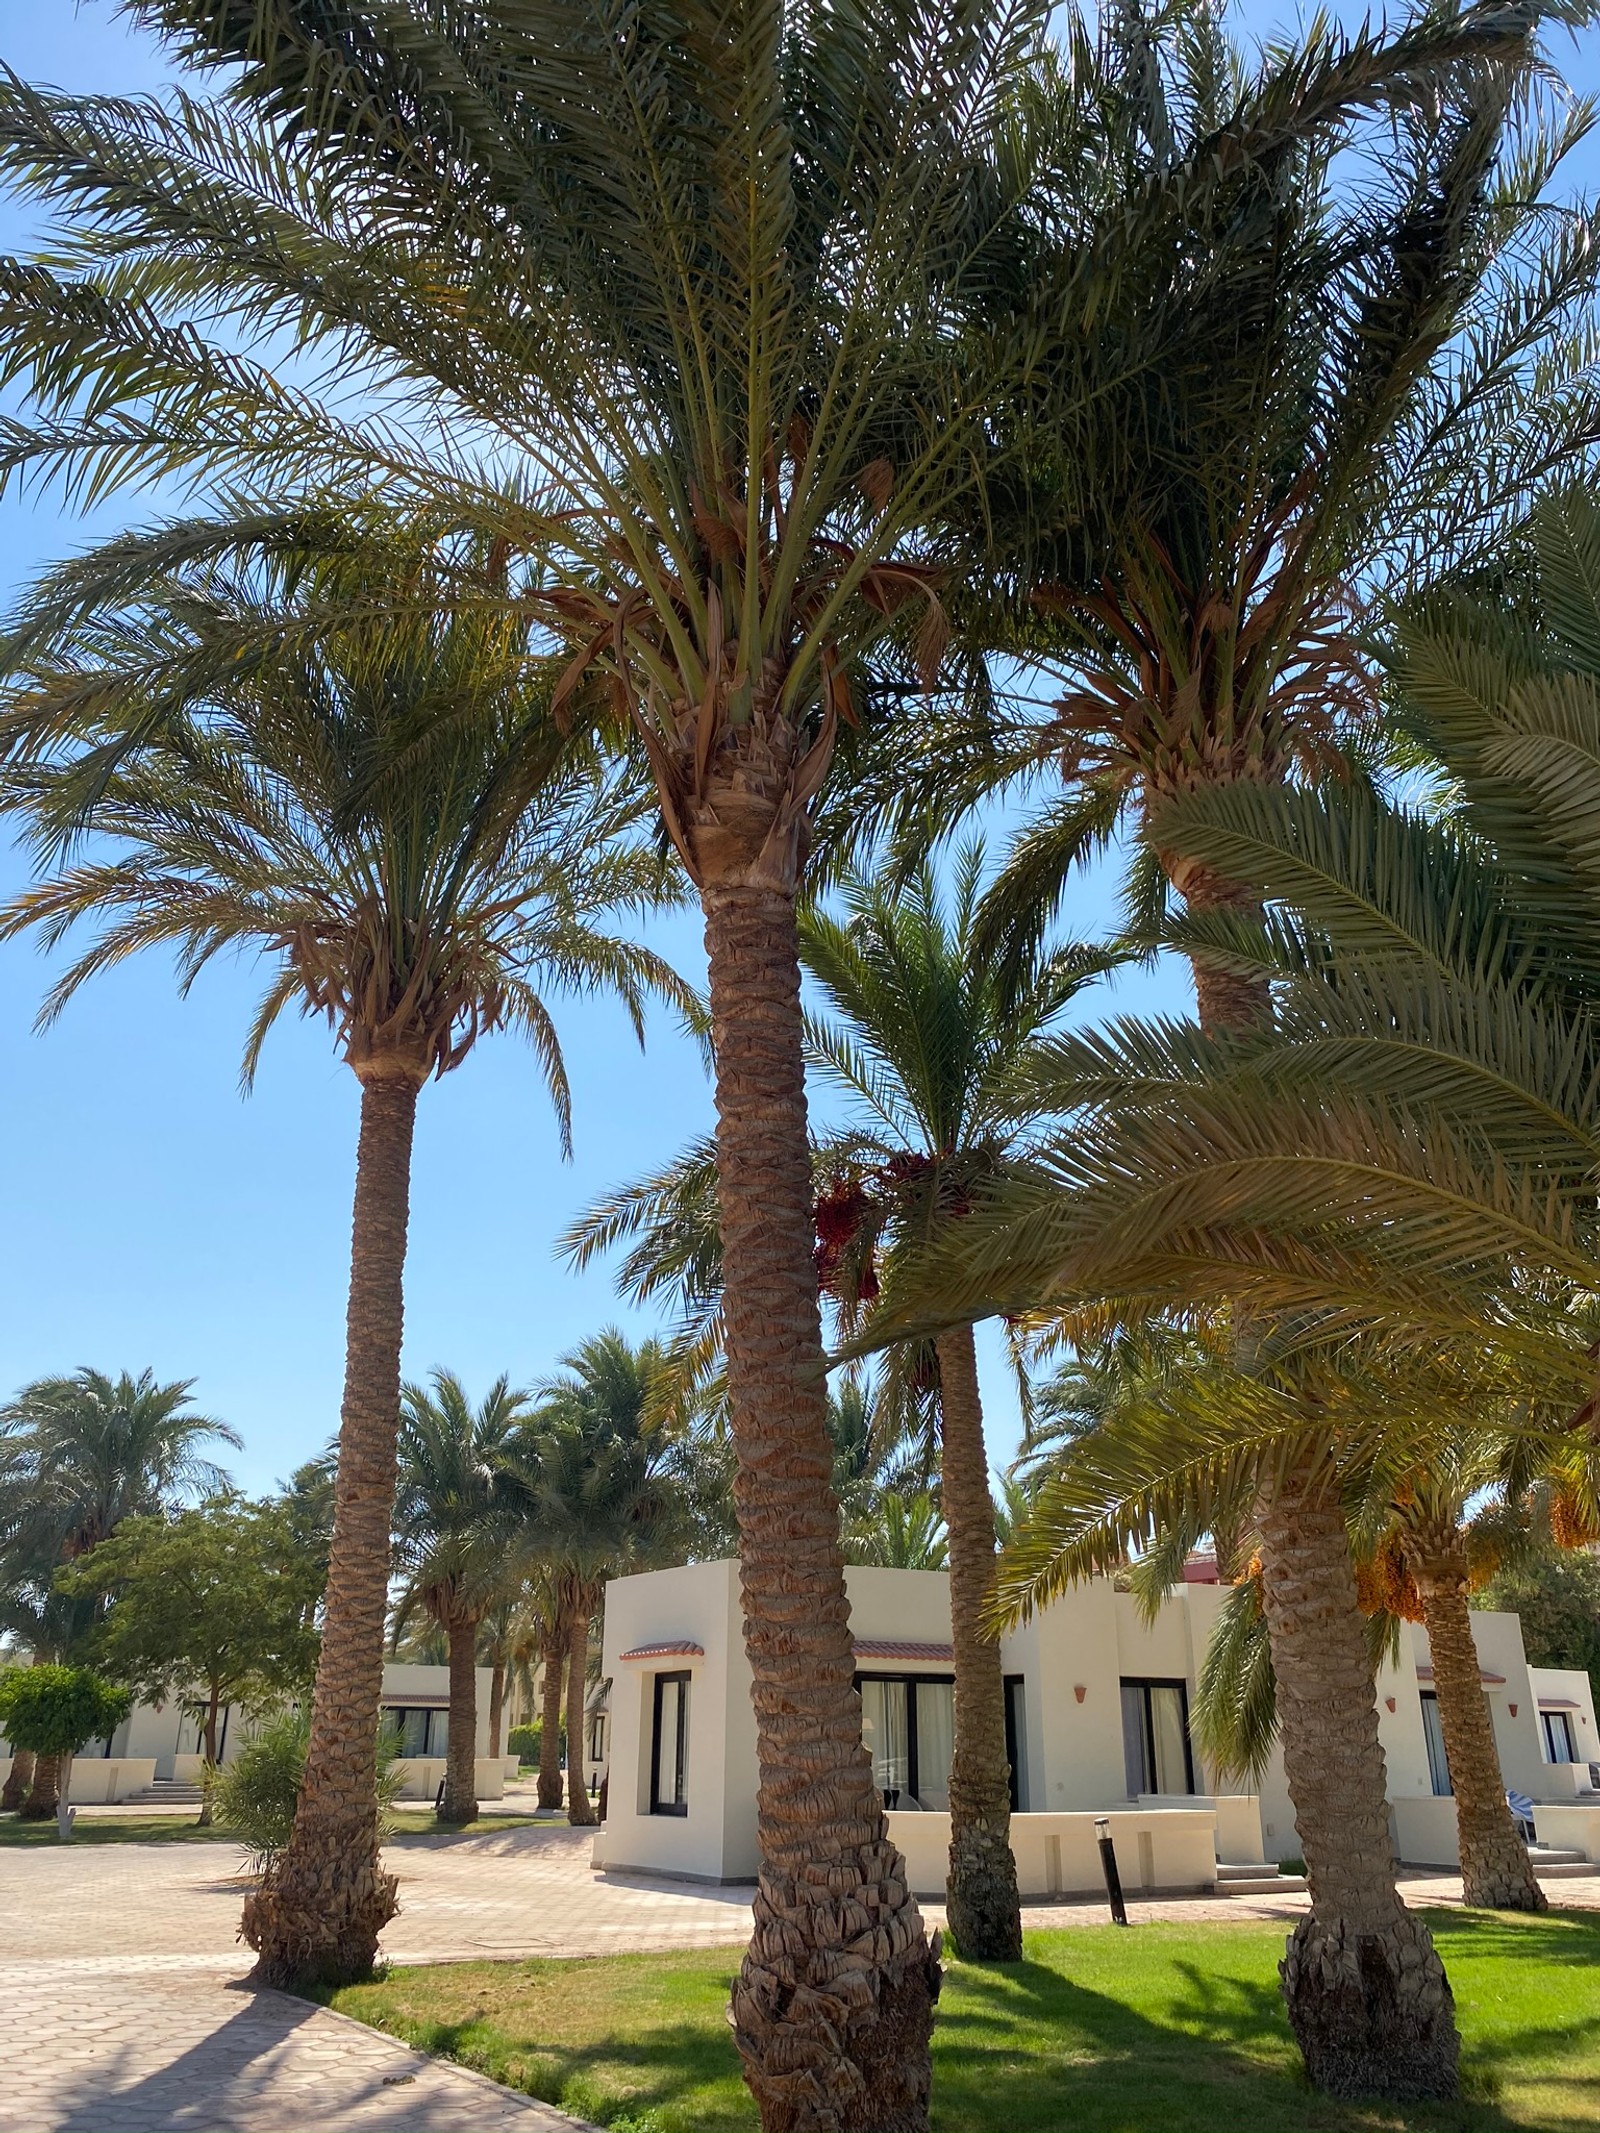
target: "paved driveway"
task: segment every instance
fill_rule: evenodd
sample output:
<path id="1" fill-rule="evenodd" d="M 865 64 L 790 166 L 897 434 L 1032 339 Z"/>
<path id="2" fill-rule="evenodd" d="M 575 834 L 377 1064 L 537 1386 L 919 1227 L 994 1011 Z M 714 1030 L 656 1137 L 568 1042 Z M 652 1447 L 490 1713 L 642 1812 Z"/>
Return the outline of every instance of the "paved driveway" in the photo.
<path id="1" fill-rule="evenodd" d="M 82 1845 L 0 1850 L 0 2133 L 369 2133 L 541 2133 L 573 2122 L 465 2072 L 426 2060 L 374 2032 L 281 1995 L 248 1991 L 241 1982 L 252 1958 L 234 1937 L 245 1884 L 229 1845 Z M 547 1824 L 449 1839 L 400 1837 L 387 1855 L 400 1876 L 401 1912 L 384 1938 L 385 1955 L 398 1963 L 740 1944 L 748 1932 L 749 1892 L 590 1872 L 590 1833 Z M 1294 1918 L 1306 1899 L 1295 1895 L 1129 1905 L 1134 1919 Z M 1103 1903 L 1030 1907 L 1028 1925 L 1103 1922 Z M 1460 1880 L 1441 1874 L 1405 1884 L 1414 1902 L 1459 1902 Z M 1600 1908 L 1600 1878 L 1553 1883 L 1557 1903 Z"/>

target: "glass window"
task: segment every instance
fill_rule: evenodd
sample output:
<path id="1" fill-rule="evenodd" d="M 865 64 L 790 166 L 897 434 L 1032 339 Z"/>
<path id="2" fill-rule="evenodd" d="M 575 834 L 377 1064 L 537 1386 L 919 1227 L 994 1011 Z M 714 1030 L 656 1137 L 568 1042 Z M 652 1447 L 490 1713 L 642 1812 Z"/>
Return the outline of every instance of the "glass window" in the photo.
<path id="1" fill-rule="evenodd" d="M 869 1676 L 858 1676 L 856 1684 L 862 1700 L 863 1741 L 871 1758 L 874 1778 L 888 1808 L 949 1809 L 949 1769 L 953 1753 L 954 1685 L 951 1676 Z"/>
<path id="2" fill-rule="evenodd" d="M 686 1787 L 688 1731 L 689 1676 L 687 1672 L 655 1675 L 651 1778 L 651 1813 L 687 1815 Z"/>
<path id="3" fill-rule="evenodd" d="M 1026 1729 L 1025 1683 L 1023 1675 L 1004 1677 L 1006 1745 L 1010 1776 L 1010 1795 L 1012 1812 L 1022 1812 L 1027 1795 L 1024 1763 Z"/>
<path id="4" fill-rule="evenodd" d="M 1188 1726 L 1186 1683 L 1180 1681 L 1124 1679 L 1121 1685 L 1125 1774 L 1130 1799 L 1145 1794 L 1192 1795 L 1195 1789 Z"/>
<path id="5" fill-rule="evenodd" d="M 424 1707 L 387 1707 L 382 1714 L 382 1723 L 389 1736 L 396 1741 L 398 1756 L 409 1759 L 441 1757 L 446 1753 L 448 1735 L 448 1712 Z"/>
<path id="6" fill-rule="evenodd" d="M 1421 1695 L 1422 1716 L 1432 1789 L 1435 1796 L 1449 1796 L 1453 1792 L 1436 1693 L 1423 1691 Z"/>
<path id="7" fill-rule="evenodd" d="M 1550 1764 L 1571 1763 L 1579 1760 L 1575 1748 L 1569 1714 L 1565 1712 L 1541 1711 L 1541 1722 L 1544 1739 L 1545 1760 Z"/>

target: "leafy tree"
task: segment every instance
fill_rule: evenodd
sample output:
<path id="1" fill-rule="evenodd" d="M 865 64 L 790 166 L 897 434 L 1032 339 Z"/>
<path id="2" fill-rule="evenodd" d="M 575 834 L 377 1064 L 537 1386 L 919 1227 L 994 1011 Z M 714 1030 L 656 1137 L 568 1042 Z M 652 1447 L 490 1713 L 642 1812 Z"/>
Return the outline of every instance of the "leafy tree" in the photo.
<path id="1" fill-rule="evenodd" d="M 225 1705 L 267 1706 L 310 1691 L 319 1642 L 309 1623 L 321 1594 L 321 1565 L 301 1551 L 280 1500 L 251 1503 L 229 1494 L 168 1516 L 130 1518 L 86 1559 L 57 1576 L 63 1590 L 106 1595 L 112 1603 L 92 1642 L 97 1663 L 109 1677 L 152 1701 L 178 1696 L 194 1703 L 208 1772 L 218 1763 L 218 1725 Z M 207 1790 L 198 1820 L 209 1825 L 213 1807 Z"/>
<path id="2" fill-rule="evenodd" d="M 61 1841 L 69 1840 L 73 1814 L 68 1802 L 72 1759 L 90 1740 L 111 1735 L 127 1716 L 132 1702 L 126 1692 L 109 1684 L 88 1668 L 48 1664 L 9 1670 L 0 1680 L 0 1724 L 12 1745 L 54 1765 L 58 1773 L 57 1823 Z"/>
<path id="3" fill-rule="evenodd" d="M 327 1017 L 361 1092 L 346 1361 L 327 1598 L 300 1828 L 247 1901 L 245 1930 L 266 1978 L 346 1977 L 368 1971 L 395 1892 L 379 1861 L 374 1764 L 389 1570 L 409 1186 L 416 1104 L 425 1082 L 460 1065 L 483 1034 L 512 1026 L 534 1045 L 565 1141 L 570 1099 L 545 989 L 618 992 L 641 1034 L 644 997 L 655 989 L 688 1006 L 690 995 L 657 956 L 604 930 L 604 921 L 664 894 L 658 859 L 632 839 L 626 798 L 596 788 L 590 762 L 551 711 L 552 670 L 530 655 L 526 625 L 497 607 L 439 604 L 445 550 L 433 525 L 372 507 L 340 553 L 327 529 L 289 554 L 267 541 L 235 566 L 185 565 L 34 662 L 33 748 L 13 764 L 6 793 L 42 856 L 92 828 L 94 852 L 16 898 L 0 918 L 0 935 L 38 926 L 51 941 L 82 919 L 101 929 L 49 994 L 51 1014 L 93 973 L 151 945 L 174 944 L 184 985 L 221 951 L 253 948 L 268 958 L 271 979 L 245 1048 L 248 1079 L 272 1022 L 290 1005 Z"/>
<path id="4" fill-rule="evenodd" d="M 1600 1697 L 1600 1559 L 1589 1549 L 1565 1549 L 1545 1545 L 1497 1570 L 1472 1596 L 1472 1605 L 1517 1613 L 1520 1618 L 1525 1649 L 1531 1665 L 1585 1670 Z"/>
<path id="5" fill-rule="evenodd" d="M 707 920 L 741 1551 L 764 1769 L 755 1934 L 735 1991 L 736 2035 L 764 2122 L 923 2123 L 935 1969 L 885 1831 L 855 1719 L 847 1612 L 836 1549 L 813 1272 L 794 923 L 813 815 L 843 725 L 880 705 L 855 686 L 861 659 L 893 636 L 922 680 L 935 672 L 944 632 L 920 529 L 953 488 L 976 482 L 990 451 L 995 397 L 1026 389 L 1043 328 L 1092 342 L 1110 268 L 1221 176 L 1359 105 L 1405 95 L 1451 62 L 1523 46 L 1497 9 L 1424 23 L 1400 39 L 1315 37 L 1162 183 L 1116 201 L 1080 246 L 1043 273 L 1026 207 L 1042 159 L 1041 219 L 1099 146 L 1068 100 L 1053 130 L 1017 124 L 1015 82 L 1041 40 L 1046 12 L 978 1 L 958 10 L 672 6 L 617 26 L 582 0 L 418 14 L 356 0 L 269 0 L 242 13 L 207 0 L 140 0 L 189 57 L 226 70 L 226 96 L 167 110 L 4 92 L 0 130 L 6 168 L 73 214 L 74 266 L 14 266 L 6 276 L 10 369 L 35 387 L 39 419 L 13 432 L 9 463 L 112 481 L 182 467 L 268 511 L 300 480 L 352 494 L 406 484 L 538 564 L 526 596 L 572 649 L 571 689 L 595 677 L 650 759 L 666 829 L 700 895 Z M 235 343 L 285 330 L 307 366 L 335 354 L 339 394 L 296 389 Z M 1031 315 L 995 334 L 978 323 L 984 298 L 1025 289 Z M 483 463 L 519 477 L 491 497 Z M 860 1904 L 891 1924 L 864 1940 Z"/>
<path id="6" fill-rule="evenodd" d="M 408 1383 L 402 1391 L 396 1531 L 397 1553 L 406 1581 L 396 1614 L 401 1623 L 414 1607 L 422 1607 L 447 1637 L 450 1699 L 447 1765 L 440 1820 L 455 1823 L 471 1822 L 477 1815 L 475 1764 L 477 1727 L 476 1672 L 481 1625 L 517 1573 L 508 1560 L 515 1538 L 502 1469 L 509 1439 L 526 1415 L 529 1399 L 500 1377 L 475 1408 L 455 1374 L 436 1369 L 429 1388 Z"/>

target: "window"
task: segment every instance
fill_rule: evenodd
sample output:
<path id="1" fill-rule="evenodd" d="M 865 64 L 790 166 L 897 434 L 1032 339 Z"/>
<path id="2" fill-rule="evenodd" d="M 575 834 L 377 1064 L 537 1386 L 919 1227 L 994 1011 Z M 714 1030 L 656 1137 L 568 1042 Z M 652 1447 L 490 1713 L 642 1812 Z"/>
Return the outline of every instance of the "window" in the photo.
<path id="1" fill-rule="evenodd" d="M 1013 1813 L 1022 1813 L 1027 1790 L 1024 1775 L 1024 1761 L 1026 1733 L 1024 1676 L 1014 1675 L 1004 1679 L 1006 1752 L 1009 1766 L 1010 1802 Z"/>
<path id="2" fill-rule="evenodd" d="M 1451 1795 L 1453 1791 L 1436 1694 L 1424 1690 L 1421 1694 L 1422 1719 L 1433 1794 L 1442 1797 Z"/>
<path id="3" fill-rule="evenodd" d="M 689 1675 L 688 1671 L 655 1675 L 652 1737 L 650 1813 L 683 1816 L 687 1814 L 686 1786 L 688 1734 Z"/>
<path id="4" fill-rule="evenodd" d="M 440 1758 L 447 1753 L 449 1715 L 447 1710 L 428 1707 L 385 1706 L 382 1711 L 380 1724 L 387 1735 L 397 1743 L 397 1754 L 405 1759 Z"/>
<path id="5" fill-rule="evenodd" d="M 1563 1711 L 1540 1711 L 1545 1762 L 1553 1764 L 1578 1762 L 1569 1713 Z"/>
<path id="6" fill-rule="evenodd" d="M 605 1743 L 607 1714 L 601 1709 L 591 1714 L 589 1722 L 588 1760 L 598 1763 L 604 1762 L 606 1755 Z"/>
<path id="7" fill-rule="evenodd" d="M 953 1676 L 859 1675 L 855 1681 L 862 1700 L 863 1739 L 872 1760 L 874 1777 L 887 1808 L 906 1807 L 945 1810 L 949 1807 L 949 1771 L 953 1748 L 954 1711 Z"/>
<path id="8" fill-rule="evenodd" d="M 1121 1686 L 1126 1781 L 1130 1798 L 1145 1794 L 1193 1794 L 1195 1789 L 1188 1727 L 1187 1690 L 1183 1680 L 1124 1679 Z"/>

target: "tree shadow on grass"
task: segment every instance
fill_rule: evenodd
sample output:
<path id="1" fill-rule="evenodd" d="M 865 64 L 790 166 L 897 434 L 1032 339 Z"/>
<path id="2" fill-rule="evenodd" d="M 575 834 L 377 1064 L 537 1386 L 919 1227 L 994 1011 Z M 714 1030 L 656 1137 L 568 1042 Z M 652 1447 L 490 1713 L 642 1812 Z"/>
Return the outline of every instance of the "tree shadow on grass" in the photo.
<path id="1" fill-rule="evenodd" d="M 1047 1964 L 1027 1961 L 1006 1968 L 963 1965 L 953 1976 L 935 2039 L 934 2125 L 937 2133 L 1115 2133 L 1405 2133 L 1509 2133 L 1514 2122 L 1486 2099 L 1433 2107 L 1351 2103 L 1319 2096 L 1306 2085 L 1276 1986 L 1182 1962 L 1173 1965 L 1169 2020 L 1154 2018 L 1109 1995 L 1083 1986 Z"/>

